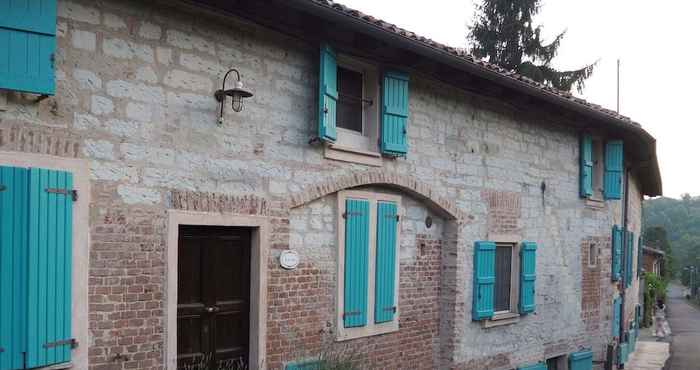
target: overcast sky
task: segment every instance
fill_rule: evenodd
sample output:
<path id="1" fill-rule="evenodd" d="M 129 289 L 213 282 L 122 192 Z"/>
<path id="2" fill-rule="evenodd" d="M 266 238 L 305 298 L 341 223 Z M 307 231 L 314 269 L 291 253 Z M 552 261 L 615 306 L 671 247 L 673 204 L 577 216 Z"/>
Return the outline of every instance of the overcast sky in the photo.
<path id="1" fill-rule="evenodd" d="M 546 0 L 535 22 L 544 25 L 544 35 L 550 38 L 563 29 L 568 31 L 553 65 L 559 68 L 573 68 L 601 59 L 592 78 L 588 80 L 582 98 L 612 109 L 616 107 L 616 60 L 621 58 L 621 113 L 639 122 L 656 138 L 665 196 L 678 197 L 683 193 L 700 196 L 700 120 L 695 112 L 700 106 L 700 94 L 696 91 L 700 85 L 700 19 L 700 2 L 687 0 L 667 0 L 662 2 L 649 0 Z M 337 0 L 342 3 L 448 45 L 465 47 L 466 26 L 472 21 L 475 2 L 471 0 L 441 0 L 419 1 L 393 0 Z"/>

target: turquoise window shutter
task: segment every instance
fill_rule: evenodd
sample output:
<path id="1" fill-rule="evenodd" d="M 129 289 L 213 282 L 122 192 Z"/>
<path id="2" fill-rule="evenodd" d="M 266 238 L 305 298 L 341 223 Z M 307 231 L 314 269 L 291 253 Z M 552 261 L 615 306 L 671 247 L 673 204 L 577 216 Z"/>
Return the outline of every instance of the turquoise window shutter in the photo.
<path id="1" fill-rule="evenodd" d="M 536 271 L 536 255 L 537 245 L 533 242 L 523 242 L 520 251 L 520 291 L 519 308 L 520 314 L 525 314 L 535 312 L 535 293 Z"/>
<path id="2" fill-rule="evenodd" d="M 346 328 L 353 327 L 361 327 L 367 324 L 368 267 L 369 241 L 369 201 L 360 199 L 346 199 L 345 221 L 344 300 L 343 322 Z"/>
<path id="3" fill-rule="evenodd" d="M 0 5 L 0 89 L 12 90 L 47 95 L 53 95 L 55 91 L 53 60 L 55 45 L 56 11 L 56 0 L 29 0 L 19 1 L 1 0 Z"/>
<path id="4" fill-rule="evenodd" d="M 336 55 L 332 47 L 327 44 L 322 44 L 320 50 L 319 94 L 318 132 L 318 136 L 320 140 L 328 142 L 333 142 L 337 139 L 336 125 L 337 103 L 338 98 L 337 81 L 337 68 Z"/>
<path id="5" fill-rule="evenodd" d="M 407 134 L 407 127 L 409 110 L 408 107 L 409 79 L 408 75 L 402 72 L 392 71 L 385 71 L 382 83 L 382 100 L 381 149 L 382 153 L 391 156 L 401 156 L 406 154 L 408 149 Z"/>
<path id="6" fill-rule="evenodd" d="M 614 299 L 613 304 L 613 312 L 612 329 L 611 333 L 614 338 L 619 337 L 620 330 L 621 310 L 621 300 L 619 297 Z"/>
<path id="7" fill-rule="evenodd" d="M 593 196 L 593 171 L 592 138 L 590 134 L 585 133 L 581 135 L 580 146 L 580 196 L 583 198 L 587 198 Z"/>
<path id="8" fill-rule="evenodd" d="M 593 355 L 590 350 L 578 351 L 580 352 L 571 353 L 569 356 L 569 370 L 592 370 L 593 362 L 592 364 L 593 359 Z"/>
<path id="9" fill-rule="evenodd" d="M 633 267 L 634 239 L 635 237 L 633 232 L 628 232 L 627 239 L 626 265 L 626 280 L 625 282 L 627 287 L 630 287 L 632 285 L 633 271 Z"/>
<path id="10" fill-rule="evenodd" d="M 611 277 L 612 281 L 616 281 L 620 280 L 621 276 L 622 250 L 622 231 L 619 226 L 615 225 L 612 232 L 612 260 Z"/>
<path id="11" fill-rule="evenodd" d="M 27 340 L 27 367 L 31 368 L 71 361 L 71 291 L 72 261 L 72 200 L 73 181 L 72 174 L 66 172 L 31 168 L 29 172 L 28 245 L 27 277 L 28 281 Z"/>
<path id="12" fill-rule="evenodd" d="M 628 361 L 629 351 L 629 344 L 626 342 L 622 342 L 618 347 L 618 362 L 619 364 L 623 364 L 627 362 Z"/>
<path id="13" fill-rule="evenodd" d="M 0 370 L 23 369 L 23 357 L 25 338 L 26 286 L 25 273 L 27 222 L 27 186 L 28 170 L 23 168 L 0 166 L 0 349 Z"/>
<path id="14" fill-rule="evenodd" d="M 319 361 L 307 361 L 309 362 L 292 363 L 288 364 L 285 366 L 285 370 L 318 370 L 322 367 Z"/>
<path id="15" fill-rule="evenodd" d="M 517 370 L 547 370 L 547 368 L 546 364 L 542 363 L 538 363 L 536 364 L 518 367 Z"/>
<path id="16" fill-rule="evenodd" d="M 643 238 L 641 234 L 638 239 L 637 254 L 637 278 L 641 277 L 641 273 L 643 268 Z"/>
<path id="17" fill-rule="evenodd" d="M 476 241 L 474 249 L 474 254 L 473 271 L 474 275 L 473 288 L 473 299 L 472 314 L 473 320 L 477 321 L 485 319 L 489 319 L 493 316 L 494 310 L 495 270 L 495 252 L 496 246 L 494 242 L 486 241 Z"/>
<path id="18" fill-rule="evenodd" d="M 398 220 L 397 215 L 397 207 L 395 203 L 389 202 L 377 202 L 377 209 L 376 265 L 375 282 L 375 323 L 389 322 L 393 320 L 397 309 L 395 302 L 396 255 L 397 233 Z"/>
<path id="19" fill-rule="evenodd" d="M 606 199 L 621 199 L 622 191 L 623 161 L 623 142 L 619 140 L 614 141 L 610 141 L 606 143 L 605 154 L 604 194 Z"/>

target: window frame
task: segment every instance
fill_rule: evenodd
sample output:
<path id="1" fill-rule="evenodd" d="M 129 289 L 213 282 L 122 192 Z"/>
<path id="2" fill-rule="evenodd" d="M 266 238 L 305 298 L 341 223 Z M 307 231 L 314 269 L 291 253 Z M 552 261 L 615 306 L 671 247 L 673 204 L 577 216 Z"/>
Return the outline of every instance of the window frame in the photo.
<path id="1" fill-rule="evenodd" d="M 336 142 L 326 146 L 325 157 L 348 162 L 360 163 L 375 166 L 381 166 L 382 162 L 379 141 L 380 137 L 381 113 L 379 107 L 381 103 L 381 88 L 380 84 L 381 70 L 379 65 L 339 52 L 336 56 L 337 69 L 343 68 L 362 74 L 362 100 L 372 99 L 372 105 L 362 104 L 362 133 L 336 126 L 337 137 Z"/>
<path id="2" fill-rule="evenodd" d="M 591 241 L 588 246 L 588 267 L 591 268 L 597 268 L 599 264 L 599 260 L 600 248 L 598 244 L 598 243 Z"/>
<path id="3" fill-rule="evenodd" d="M 337 201 L 337 227 L 338 245 L 337 252 L 336 321 L 337 334 L 336 341 L 341 341 L 399 331 L 400 309 L 399 305 L 400 265 L 400 237 L 402 214 L 401 196 L 367 191 L 346 190 L 338 192 Z M 341 216 L 345 211 L 345 203 L 348 198 L 367 200 L 369 204 L 369 235 L 367 307 L 367 325 L 362 327 L 346 328 L 344 327 L 342 314 L 344 310 L 344 289 L 345 233 L 345 219 Z M 393 320 L 382 323 L 374 323 L 376 260 L 377 203 L 383 201 L 396 203 L 399 219 L 396 232 L 394 303 L 396 310 Z"/>
<path id="4" fill-rule="evenodd" d="M 494 306 L 494 314 L 491 320 L 497 320 L 511 317 L 514 315 L 519 315 L 518 302 L 519 298 L 520 280 L 520 246 L 518 242 L 510 242 L 496 241 L 496 248 L 501 247 L 507 247 L 511 248 L 511 260 L 510 283 L 510 306 L 508 310 L 496 311 Z M 496 275 L 495 277 L 497 281 L 500 278 Z"/>

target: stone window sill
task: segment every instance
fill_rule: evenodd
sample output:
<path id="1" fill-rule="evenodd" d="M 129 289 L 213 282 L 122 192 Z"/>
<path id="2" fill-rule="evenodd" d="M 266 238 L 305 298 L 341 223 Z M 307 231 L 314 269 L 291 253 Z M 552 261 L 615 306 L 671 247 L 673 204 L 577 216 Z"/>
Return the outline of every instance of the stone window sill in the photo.
<path id="1" fill-rule="evenodd" d="M 495 314 L 492 319 L 483 321 L 482 320 L 482 324 L 484 328 L 488 328 L 513 324 L 518 323 L 520 319 L 520 314 L 512 312 L 507 313 Z"/>
<path id="2" fill-rule="evenodd" d="M 69 369 L 73 368 L 73 364 L 71 362 L 68 362 L 64 363 L 56 364 L 44 367 L 37 368 L 37 370 L 56 370 Z"/>
<path id="3" fill-rule="evenodd" d="M 370 325 L 359 328 L 342 328 L 336 337 L 336 341 L 342 341 L 385 334 L 399 331 L 398 318 L 388 323 Z"/>
<path id="4" fill-rule="evenodd" d="M 382 167 L 382 157 L 380 153 L 376 152 L 332 144 L 324 147 L 324 157 L 330 159 L 347 162 L 362 164 L 377 167 Z"/>
<path id="5" fill-rule="evenodd" d="M 587 198 L 585 201 L 585 207 L 597 210 L 601 210 L 606 208 L 606 203 L 605 201 L 601 199 L 591 198 Z"/>

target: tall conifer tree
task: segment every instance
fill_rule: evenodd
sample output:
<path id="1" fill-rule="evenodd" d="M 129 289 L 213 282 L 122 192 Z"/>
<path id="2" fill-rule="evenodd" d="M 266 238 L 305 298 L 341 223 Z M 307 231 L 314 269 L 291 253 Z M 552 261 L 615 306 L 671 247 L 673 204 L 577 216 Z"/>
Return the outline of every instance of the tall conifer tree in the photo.
<path id="1" fill-rule="evenodd" d="M 541 36 L 542 25 L 533 26 L 533 16 L 539 12 L 541 7 L 541 0 L 482 0 L 481 4 L 477 5 L 474 23 L 469 29 L 468 40 L 471 46 L 471 52 L 475 57 L 483 59 L 509 70 L 515 71 L 534 80 L 561 90 L 568 91 L 575 85 L 578 91 L 582 92 L 585 80 L 591 76 L 596 63 L 591 64 L 577 70 L 561 71 L 554 69 L 551 65 L 552 60 L 555 56 L 566 31 L 560 33 L 550 42 L 545 44 Z"/>

